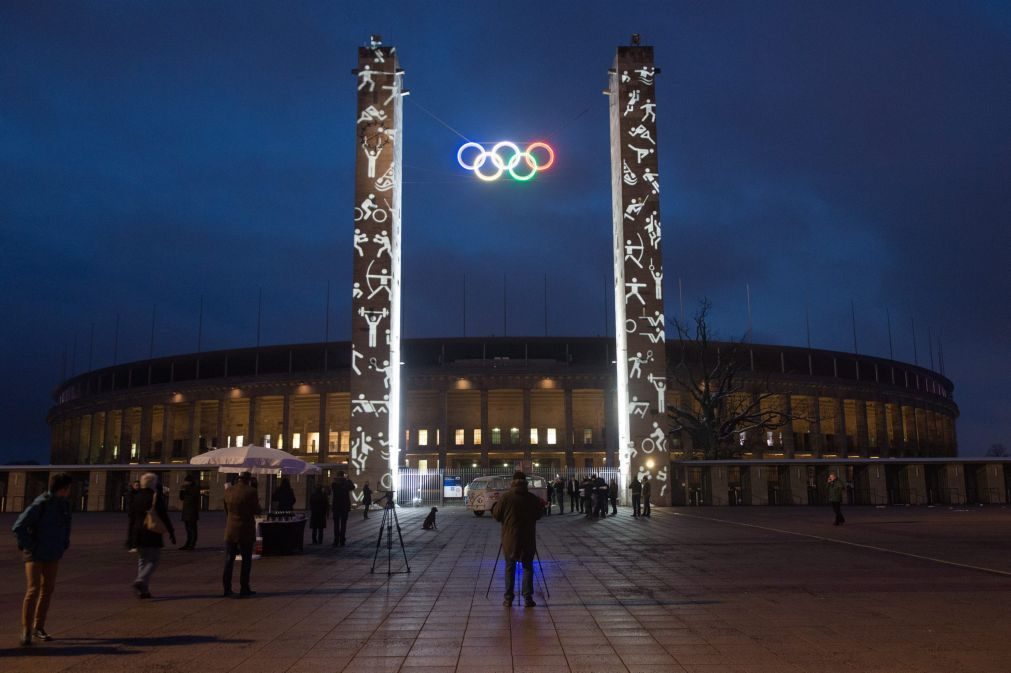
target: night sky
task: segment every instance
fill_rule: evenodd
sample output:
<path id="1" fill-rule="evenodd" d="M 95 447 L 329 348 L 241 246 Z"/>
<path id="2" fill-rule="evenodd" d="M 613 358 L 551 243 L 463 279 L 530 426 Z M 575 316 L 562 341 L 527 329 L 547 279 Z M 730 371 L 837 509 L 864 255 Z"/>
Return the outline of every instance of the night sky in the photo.
<path id="1" fill-rule="evenodd" d="M 887 316 L 890 312 L 895 359 L 913 362 L 913 320 L 919 364 L 939 368 L 939 349 L 963 414 L 957 424 L 961 455 L 981 455 L 994 442 L 1011 446 L 1011 7 L 1007 3 L 643 2 L 382 2 L 377 10 L 345 2 L 7 2 L 0 5 L 0 306 L 0 405 L 3 427 L 0 460 L 48 459 L 47 411 L 60 376 L 112 364 L 118 317 L 118 362 L 148 358 L 155 311 L 154 356 L 196 351 L 199 307 L 203 297 L 203 350 L 255 345 L 259 288 L 263 294 L 261 344 L 321 341 L 328 281 L 332 285 L 330 339 L 349 339 L 357 48 L 374 32 L 397 47 L 410 95 L 404 105 L 403 269 L 405 338 L 463 334 L 463 278 L 467 278 L 467 335 L 503 334 L 502 275 L 508 280 L 508 334 L 544 335 L 544 273 L 548 275 L 549 334 L 579 336 L 613 332 L 610 322 L 611 233 L 607 74 L 616 50 L 635 32 L 656 49 L 658 137 L 668 316 L 677 316 L 679 277 L 689 313 L 700 298 L 710 297 L 720 337 L 742 337 L 747 327 L 747 286 L 751 288 L 754 341 L 805 346 L 807 310 L 813 347 L 853 351 L 851 301 L 860 352 L 889 357 Z M 464 137 L 473 140 L 548 140 L 557 150 L 556 166 L 529 183 L 481 183 L 457 166 L 455 154 Z"/>

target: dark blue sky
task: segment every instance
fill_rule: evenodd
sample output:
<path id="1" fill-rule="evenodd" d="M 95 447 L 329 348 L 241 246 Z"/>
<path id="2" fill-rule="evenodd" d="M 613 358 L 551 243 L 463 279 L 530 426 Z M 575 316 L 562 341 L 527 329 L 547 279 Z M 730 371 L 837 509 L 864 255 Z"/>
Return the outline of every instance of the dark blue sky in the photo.
<path id="1" fill-rule="evenodd" d="M 911 319 L 915 319 L 920 364 L 929 364 L 928 333 L 944 346 L 945 372 L 956 384 L 961 452 L 976 456 L 996 441 L 1011 444 L 1011 264 L 1011 11 L 1005 3 L 777 3 L 541 2 L 385 2 L 375 8 L 336 2 L 28 2 L 0 4 L 0 246 L 2 460 L 48 457 L 48 398 L 77 342 L 67 373 L 87 369 L 94 323 L 93 368 L 111 364 L 116 316 L 120 316 L 119 361 L 148 357 L 152 308 L 157 303 L 155 355 L 194 351 L 200 298 L 204 301 L 203 348 L 254 345 L 258 288 L 263 286 L 263 344 L 321 340 L 326 282 L 333 284 L 331 337 L 347 338 L 349 325 L 356 48 L 376 32 L 398 49 L 410 93 L 404 107 L 404 327 L 407 337 L 461 335 L 461 282 L 468 275 L 468 334 L 502 334 L 502 273 L 509 274 L 509 334 L 543 334 L 543 273 L 548 272 L 551 335 L 602 334 L 604 285 L 611 274 L 609 147 L 605 78 L 616 48 L 637 31 L 656 49 L 659 147 L 668 314 L 675 315 L 678 277 L 688 303 L 709 296 L 720 335 L 739 338 L 746 328 L 746 283 L 751 286 L 755 341 L 804 345 L 807 305 L 814 347 L 853 350 L 849 305 L 855 303 L 859 351 L 888 357 L 886 311 L 891 311 L 895 358 L 913 361 Z M 455 164 L 460 135 L 479 141 L 548 139 L 557 150 L 557 167 L 529 183 L 480 183 Z"/>

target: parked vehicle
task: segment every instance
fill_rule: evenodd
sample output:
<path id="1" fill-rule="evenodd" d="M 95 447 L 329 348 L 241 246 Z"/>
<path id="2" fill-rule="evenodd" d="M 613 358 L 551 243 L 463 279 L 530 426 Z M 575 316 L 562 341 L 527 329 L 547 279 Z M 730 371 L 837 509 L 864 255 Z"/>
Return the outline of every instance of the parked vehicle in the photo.
<path id="1" fill-rule="evenodd" d="M 476 478 L 465 487 L 464 492 L 468 510 L 472 511 L 477 516 L 483 516 L 485 511 L 489 511 L 502 495 L 508 492 L 512 486 L 512 475 L 497 475 Z M 527 475 L 528 487 L 530 492 L 538 496 L 543 505 L 547 505 L 547 482 L 545 478 L 538 475 Z"/>

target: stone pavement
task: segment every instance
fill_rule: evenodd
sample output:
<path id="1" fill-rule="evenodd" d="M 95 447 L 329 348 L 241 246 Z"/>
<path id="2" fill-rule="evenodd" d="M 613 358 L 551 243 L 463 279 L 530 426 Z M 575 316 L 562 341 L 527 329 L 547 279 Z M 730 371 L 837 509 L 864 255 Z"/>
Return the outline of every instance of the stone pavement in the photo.
<path id="1" fill-rule="evenodd" d="M 484 596 L 498 547 L 498 523 L 445 506 L 436 532 L 419 530 L 426 509 L 398 509 L 412 573 L 385 576 L 385 546 L 376 575 L 370 573 L 380 515 L 352 516 L 348 548 L 307 546 L 305 555 L 254 561 L 253 584 L 259 595 L 247 600 L 220 598 L 222 515 L 204 514 L 197 552 L 167 550 L 152 583 L 153 600 L 139 601 L 130 590 L 136 557 L 122 549 L 125 517 L 114 514 L 77 515 L 71 550 L 63 562 L 47 629 L 57 640 L 23 649 L 16 644 L 24 575 L 11 536 L 0 554 L 0 670 L 4 673 L 73 671 L 304 673 L 395 671 L 594 673 L 706 672 L 1011 672 L 1011 509 L 848 508 L 846 526 L 833 528 L 828 507 L 658 509 L 650 520 L 634 520 L 626 509 L 608 520 L 591 521 L 569 514 L 544 518 L 539 526 L 540 554 L 550 598 L 537 581 L 536 608 L 501 606 L 501 561 L 488 600 Z M 0 524 L 8 531 L 14 517 L 0 514 Z"/>

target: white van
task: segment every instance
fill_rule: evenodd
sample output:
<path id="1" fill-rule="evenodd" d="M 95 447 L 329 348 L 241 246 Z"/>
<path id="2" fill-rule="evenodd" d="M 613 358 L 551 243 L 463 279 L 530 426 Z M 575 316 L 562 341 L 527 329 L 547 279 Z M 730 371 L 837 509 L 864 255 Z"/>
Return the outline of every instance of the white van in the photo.
<path id="1" fill-rule="evenodd" d="M 485 511 L 490 511 L 492 507 L 512 486 L 512 475 L 496 475 L 476 478 L 465 487 L 464 494 L 467 504 L 467 508 L 477 516 L 482 516 Z M 538 475 L 527 475 L 528 488 L 530 492 L 536 494 L 544 506 L 547 502 L 547 482 L 545 478 Z"/>

